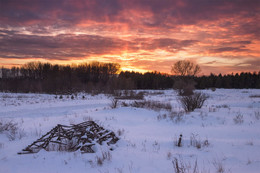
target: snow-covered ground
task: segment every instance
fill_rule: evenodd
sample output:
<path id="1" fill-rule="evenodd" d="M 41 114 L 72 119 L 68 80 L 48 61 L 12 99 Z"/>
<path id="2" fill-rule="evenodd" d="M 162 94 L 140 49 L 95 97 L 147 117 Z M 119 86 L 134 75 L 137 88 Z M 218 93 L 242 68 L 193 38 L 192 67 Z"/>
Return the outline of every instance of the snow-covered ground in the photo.
<path id="1" fill-rule="evenodd" d="M 218 89 L 214 92 L 210 90 L 200 91 L 209 95 L 209 98 L 201 109 L 197 109 L 193 112 L 185 114 L 179 119 L 173 116 L 182 112 L 182 108 L 178 102 L 176 93 L 172 90 L 158 91 L 145 91 L 145 100 L 152 100 L 171 104 L 172 108 L 171 112 L 166 110 L 156 111 L 146 108 L 124 107 L 120 104 L 123 100 L 119 100 L 119 106 L 113 110 L 110 106 L 112 98 L 105 95 L 99 95 L 93 96 L 85 94 L 79 94 L 73 99 L 64 95 L 62 99 L 54 95 L 40 94 L 22 94 L 0 93 L 0 122 L 3 124 L 8 122 L 17 123 L 18 129 L 14 136 L 7 131 L 1 131 L 0 136 L 0 173 L 38 173 L 42 172 L 55 173 L 80 172 L 115 173 L 146 173 L 174 172 L 174 161 L 178 160 L 179 165 L 183 164 L 191 173 L 197 160 L 199 172 L 209 172 L 258 173 L 260 169 L 260 90 L 230 90 Z M 17 153 L 50 130 L 58 124 L 71 125 L 92 119 L 104 127 L 113 131 L 119 135 L 120 139 L 111 152 L 107 147 L 100 146 L 96 153 L 84 154 L 78 152 L 66 152 L 56 151 L 48 152 L 43 150 L 34 154 L 18 155 Z M 109 157 L 105 158 L 102 163 L 98 162 L 98 158 L 102 158 L 102 153 L 110 153 Z M 180 134 L 183 135 L 181 147 L 175 146 Z M 130 100 L 125 102 L 134 102 Z"/>

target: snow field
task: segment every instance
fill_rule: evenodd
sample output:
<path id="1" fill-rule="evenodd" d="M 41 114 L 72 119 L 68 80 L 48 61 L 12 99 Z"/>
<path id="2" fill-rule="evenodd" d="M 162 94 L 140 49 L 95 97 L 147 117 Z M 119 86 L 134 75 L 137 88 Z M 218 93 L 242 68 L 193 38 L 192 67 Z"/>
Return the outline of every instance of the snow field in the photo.
<path id="1" fill-rule="evenodd" d="M 216 91 L 206 90 L 201 91 L 210 96 L 202 108 L 190 113 L 186 113 L 178 120 L 169 118 L 170 112 L 162 110 L 154 111 L 150 109 L 130 107 L 124 107 L 119 104 L 123 101 L 132 102 L 131 100 L 120 100 L 117 108 L 111 110 L 110 105 L 112 97 L 100 94 L 95 96 L 80 93 L 74 99 L 64 96 L 60 99 L 54 95 L 40 94 L 22 94 L 0 93 L 0 122 L 12 122 L 18 124 L 19 132 L 12 141 L 6 131 L 0 132 L 0 172 L 10 173 L 21 172 L 63 172 L 98 172 L 120 172 L 140 173 L 147 172 L 174 172 L 172 161 L 176 158 L 192 168 L 197 159 L 199 170 L 203 172 L 220 172 L 218 167 L 222 166 L 224 172 L 242 173 L 246 172 L 257 173 L 260 169 L 260 122 L 259 118 L 260 106 L 260 97 L 250 97 L 260 94 L 260 90 L 231 90 L 217 89 Z M 58 124 L 70 125 L 80 123 L 89 120 L 94 120 L 105 128 L 112 130 L 119 135 L 120 139 L 112 151 L 103 146 L 98 146 L 96 154 L 82 154 L 78 152 L 49 152 L 42 150 L 37 154 L 17 155 L 17 153 L 50 130 Z M 172 112 L 179 112 L 183 110 L 178 101 L 178 97 L 173 90 L 157 91 L 146 91 L 145 99 L 172 104 Z M 175 145 L 181 133 L 183 135 L 181 148 Z"/>

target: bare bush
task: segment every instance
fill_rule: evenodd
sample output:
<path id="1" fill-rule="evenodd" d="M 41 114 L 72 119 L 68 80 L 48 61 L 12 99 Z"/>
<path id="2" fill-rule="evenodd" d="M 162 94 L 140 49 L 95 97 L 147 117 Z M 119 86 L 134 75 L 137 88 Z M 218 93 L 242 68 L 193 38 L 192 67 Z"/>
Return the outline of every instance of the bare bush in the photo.
<path id="1" fill-rule="evenodd" d="M 154 141 L 153 145 L 152 143 L 153 149 L 154 152 L 158 152 L 160 149 L 160 143 L 159 145 L 158 141 Z"/>
<path id="2" fill-rule="evenodd" d="M 260 111 L 256 111 L 254 112 L 255 118 L 256 120 L 260 120 Z"/>
<path id="3" fill-rule="evenodd" d="M 167 154 L 167 160 L 170 160 L 172 158 L 172 154 L 173 153 L 169 152 Z"/>
<path id="4" fill-rule="evenodd" d="M 212 163 L 215 168 L 217 173 L 224 173 L 225 171 L 225 169 L 222 161 L 217 159 L 214 159 Z"/>
<path id="5" fill-rule="evenodd" d="M 184 112 L 182 111 L 177 112 L 173 111 L 172 111 L 168 114 L 161 114 L 157 116 L 157 120 L 159 120 L 159 121 L 163 119 L 168 119 L 172 121 L 173 122 L 177 123 L 183 120 Z"/>
<path id="6" fill-rule="evenodd" d="M 163 115 L 159 114 L 157 117 L 158 122 L 159 121 L 163 119 L 167 119 L 168 115 L 167 117 L 167 114 L 161 114 Z"/>
<path id="7" fill-rule="evenodd" d="M 208 96 L 206 94 L 199 92 L 197 92 L 192 95 L 187 96 L 183 96 L 179 98 L 179 103 L 180 101 L 181 105 L 186 112 L 191 112 L 195 110 L 197 108 L 201 108 L 206 100 L 208 99 Z"/>
<path id="8" fill-rule="evenodd" d="M 247 145 L 253 146 L 254 145 L 253 141 L 247 141 L 246 144 Z"/>
<path id="9" fill-rule="evenodd" d="M 85 121 L 93 121 L 93 118 L 89 116 L 84 116 L 83 119 Z"/>
<path id="10" fill-rule="evenodd" d="M 124 134 L 125 130 L 123 129 L 118 129 L 117 132 L 118 136 L 122 136 Z"/>
<path id="11" fill-rule="evenodd" d="M 213 87 L 209 89 L 214 92 L 217 90 L 215 89 L 217 88 Z"/>
<path id="12" fill-rule="evenodd" d="M 18 138 L 18 139 L 22 139 L 22 138 L 27 135 L 26 134 L 23 129 L 19 129 L 18 124 L 19 123 L 15 123 L 11 121 L 7 122 L 4 122 L 2 119 L 0 122 L 0 133 L 5 132 L 6 135 L 10 141 L 12 141 Z"/>
<path id="13" fill-rule="evenodd" d="M 243 115 L 240 113 L 238 113 L 233 119 L 234 123 L 237 124 L 242 124 L 244 121 Z"/>
<path id="14" fill-rule="evenodd" d="M 111 103 L 110 104 L 110 108 L 114 109 L 117 108 L 118 104 L 118 100 L 116 99 L 112 99 Z"/>
<path id="15" fill-rule="evenodd" d="M 116 99 L 127 100 L 143 100 L 144 98 L 144 96 L 145 92 L 136 92 L 132 90 L 131 91 L 127 90 L 123 91 L 125 92 L 116 91 L 115 90 L 114 95 Z"/>
<path id="16" fill-rule="evenodd" d="M 96 159 L 97 165 L 102 166 L 104 162 L 104 161 L 108 160 L 106 161 L 111 161 L 112 157 L 111 153 L 108 151 L 106 152 L 102 151 L 101 156 L 96 156 Z"/>
<path id="17" fill-rule="evenodd" d="M 229 109 L 231 107 L 229 105 L 225 104 L 221 105 L 216 106 L 216 108 L 225 108 Z"/>
<path id="18" fill-rule="evenodd" d="M 260 98 L 260 95 L 251 95 L 248 97 L 253 98 Z"/>
<path id="19" fill-rule="evenodd" d="M 195 162 L 193 168 L 190 163 L 185 163 L 181 158 L 179 159 L 175 157 L 172 162 L 174 170 L 175 173 L 198 173 L 200 172 L 198 167 L 197 160 Z"/>
<path id="20" fill-rule="evenodd" d="M 178 111 L 180 112 L 171 112 L 169 115 L 170 120 L 171 120 L 176 123 L 182 121 L 183 120 L 184 112 L 182 111 Z"/>
<path id="21" fill-rule="evenodd" d="M 122 102 L 121 105 L 124 107 L 128 107 L 129 106 L 126 102 Z"/>
<path id="22" fill-rule="evenodd" d="M 190 139 L 190 146 L 196 147 L 197 149 L 201 149 L 203 147 L 207 147 L 209 146 L 209 142 L 208 139 L 207 139 L 203 141 L 201 141 L 199 135 L 196 135 L 192 133 Z"/>
<path id="23" fill-rule="evenodd" d="M 156 101 L 138 101 L 140 102 L 135 101 L 134 102 L 130 104 L 130 106 L 140 108 L 147 108 L 152 110 L 159 111 L 163 109 L 169 111 L 171 111 L 172 107 L 170 103 L 163 103 Z"/>
<path id="24" fill-rule="evenodd" d="M 149 95 L 163 95 L 165 93 L 161 91 L 155 91 L 153 92 L 149 92 Z"/>
<path id="25" fill-rule="evenodd" d="M 2 120 L 0 120 L 0 133 L 4 131 L 10 131 L 18 129 L 18 124 L 16 123 L 11 122 L 13 121 L 5 122 Z"/>

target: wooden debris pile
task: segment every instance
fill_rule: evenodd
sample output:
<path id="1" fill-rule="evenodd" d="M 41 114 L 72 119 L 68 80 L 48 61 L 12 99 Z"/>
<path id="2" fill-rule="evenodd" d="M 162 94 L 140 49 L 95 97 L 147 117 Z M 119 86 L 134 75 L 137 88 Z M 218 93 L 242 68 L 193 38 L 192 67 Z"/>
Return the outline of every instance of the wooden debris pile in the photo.
<path id="1" fill-rule="evenodd" d="M 74 151 L 79 150 L 84 153 L 94 153 L 93 146 L 97 143 L 101 145 L 104 144 L 108 145 L 115 144 L 119 139 L 113 131 L 107 130 L 102 127 L 98 125 L 93 121 L 87 121 L 82 123 L 70 126 L 62 125 L 58 124 L 57 126 L 27 147 L 17 154 L 23 154 L 36 153 L 43 149 L 47 151 Z"/>

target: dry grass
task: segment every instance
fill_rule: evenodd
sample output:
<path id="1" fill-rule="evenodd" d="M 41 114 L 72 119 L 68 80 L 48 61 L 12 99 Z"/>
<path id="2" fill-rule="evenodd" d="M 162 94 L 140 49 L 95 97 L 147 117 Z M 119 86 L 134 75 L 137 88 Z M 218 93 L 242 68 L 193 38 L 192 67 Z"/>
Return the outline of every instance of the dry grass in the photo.
<path id="1" fill-rule="evenodd" d="M 105 160 L 106 161 L 111 161 L 112 157 L 111 153 L 109 151 L 103 152 L 105 151 L 102 151 L 101 156 L 96 156 L 96 162 L 98 166 L 102 166 Z"/>
<path id="2" fill-rule="evenodd" d="M 20 129 L 18 125 L 18 123 L 13 123 L 15 122 L 11 121 L 6 122 L 2 120 L 0 120 L 0 133 L 6 132 L 5 133 L 6 135 L 10 141 L 12 141 L 16 139 L 21 139 L 26 136 L 26 134 L 23 129 Z"/>
<path id="3" fill-rule="evenodd" d="M 144 96 L 145 92 L 139 92 L 126 90 L 124 91 L 115 91 L 114 93 L 115 99 L 124 100 L 143 100 L 144 98 Z"/>
<path id="4" fill-rule="evenodd" d="M 260 111 L 256 111 L 254 112 L 255 118 L 256 120 L 260 120 Z"/>
<path id="5" fill-rule="evenodd" d="M 197 161 L 196 159 L 193 167 L 190 163 L 185 163 L 182 158 L 179 158 L 179 159 L 175 157 L 172 161 L 173 166 L 174 170 L 175 173 L 198 173 L 202 172 L 200 173 L 204 172 L 199 170 Z"/>
<path id="6" fill-rule="evenodd" d="M 244 121 L 243 115 L 240 113 L 238 113 L 233 119 L 234 123 L 237 124 L 242 124 Z"/>
<path id="7" fill-rule="evenodd" d="M 208 147 L 210 145 L 208 139 L 206 139 L 203 141 L 200 139 L 199 135 L 191 134 L 190 141 L 190 146 L 196 147 L 197 149 L 201 149 L 203 147 Z"/>
<path id="8" fill-rule="evenodd" d="M 224 173 L 225 172 L 225 168 L 222 161 L 220 160 L 214 159 L 212 163 L 216 170 L 216 173 Z"/>
<path id="9" fill-rule="evenodd" d="M 159 121 L 165 119 L 169 120 L 176 123 L 181 122 L 183 120 L 184 112 L 182 111 L 177 111 L 179 112 L 173 111 L 169 112 L 171 113 L 165 114 L 167 113 L 161 114 L 160 113 L 157 117 L 158 122 Z"/>
<path id="10" fill-rule="evenodd" d="M 140 102 L 135 101 L 132 103 L 128 105 L 130 106 L 140 108 L 145 108 L 150 109 L 156 111 L 164 110 L 169 111 L 173 110 L 172 109 L 172 107 L 170 103 L 164 103 L 156 101 L 138 101 Z"/>

